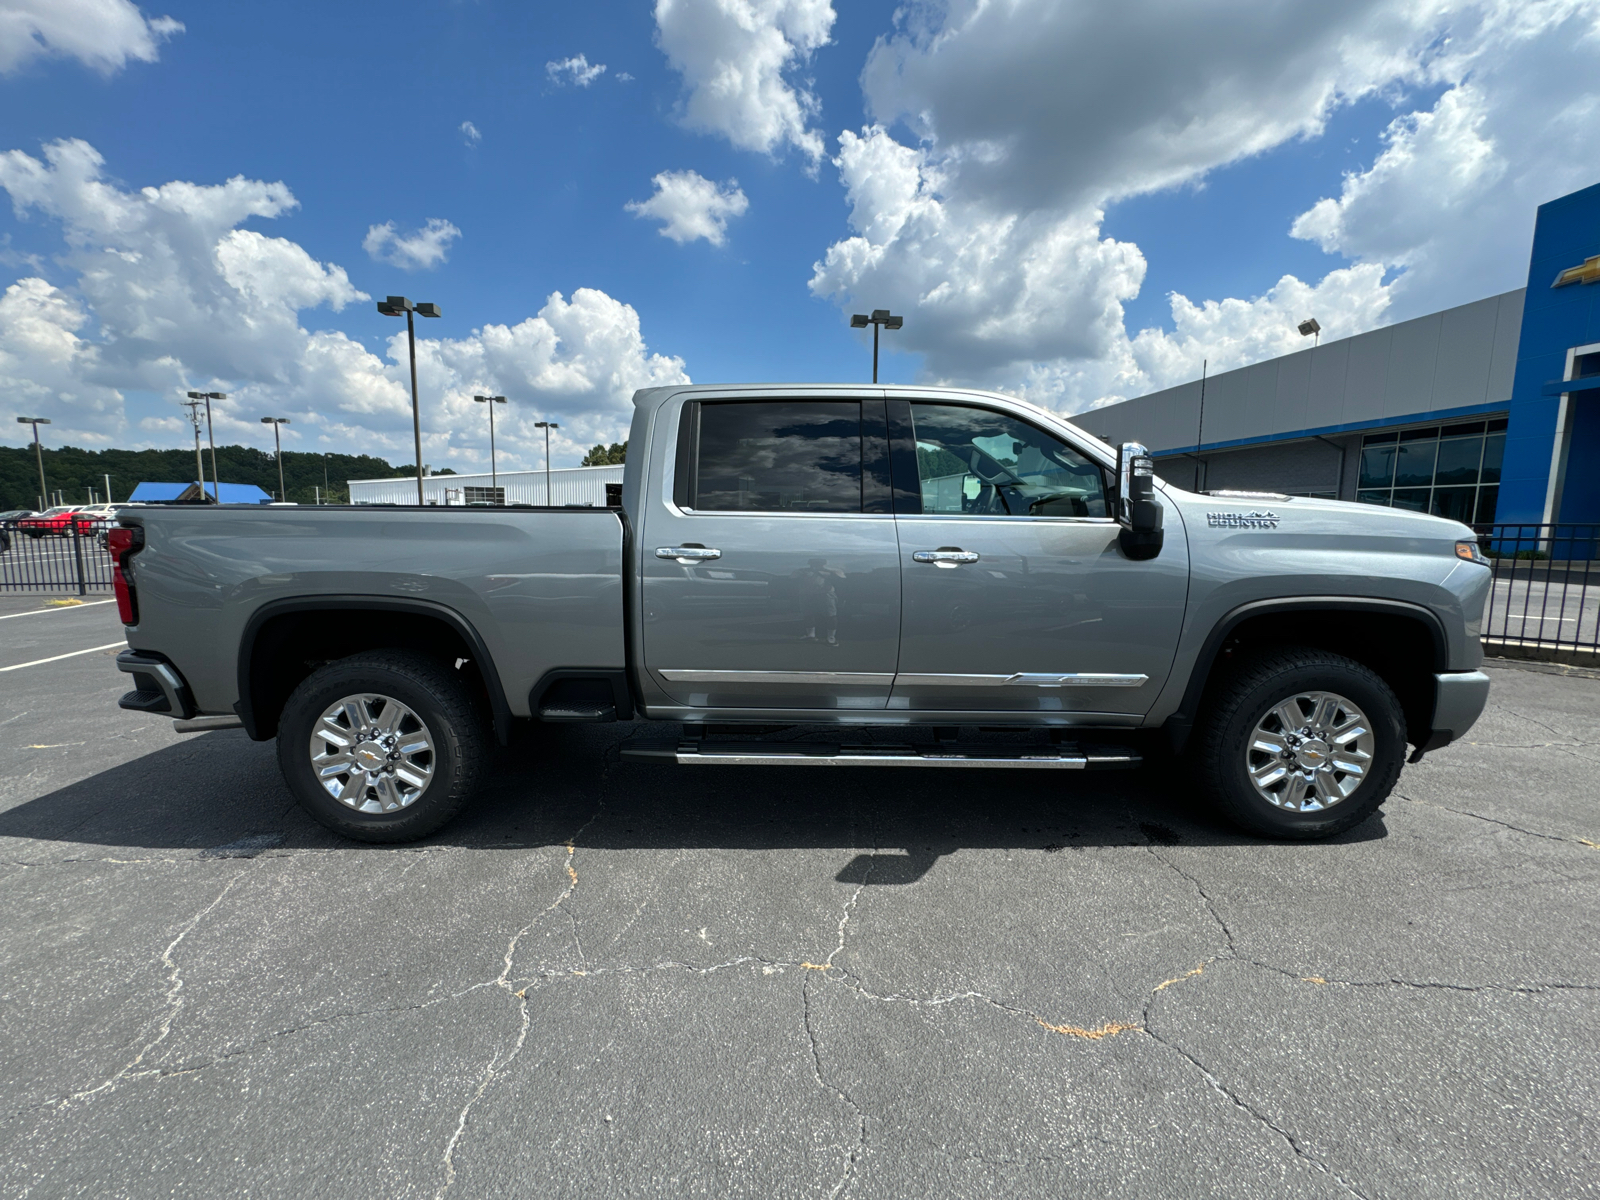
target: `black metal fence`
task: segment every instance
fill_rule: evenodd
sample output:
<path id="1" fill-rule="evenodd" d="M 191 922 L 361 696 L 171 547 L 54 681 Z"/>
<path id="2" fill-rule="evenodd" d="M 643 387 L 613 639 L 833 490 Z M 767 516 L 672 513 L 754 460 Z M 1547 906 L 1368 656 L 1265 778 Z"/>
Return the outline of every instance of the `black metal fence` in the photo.
<path id="1" fill-rule="evenodd" d="M 1485 612 L 1482 635 L 1485 642 L 1517 647 L 1566 649 L 1600 652 L 1600 524 L 1501 524 L 1475 526 L 1481 547 L 1492 562 L 1493 584 Z"/>
<path id="2" fill-rule="evenodd" d="M 105 544 L 105 535 L 111 523 L 81 521 L 63 525 L 56 529 L 29 528 L 29 519 L 0 523 L 0 591 L 64 591 L 84 595 L 91 591 L 111 591 L 113 563 Z"/>

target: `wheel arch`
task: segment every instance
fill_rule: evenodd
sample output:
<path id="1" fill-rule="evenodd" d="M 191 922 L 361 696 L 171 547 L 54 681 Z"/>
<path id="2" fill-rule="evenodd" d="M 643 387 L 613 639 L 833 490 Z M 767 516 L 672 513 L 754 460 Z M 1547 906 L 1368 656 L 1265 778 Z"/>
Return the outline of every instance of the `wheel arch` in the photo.
<path id="1" fill-rule="evenodd" d="M 367 650 L 393 646 L 430 652 L 440 657 L 467 660 L 463 665 L 490 708 L 498 742 L 507 742 L 513 718 L 492 656 L 477 629 L 463 615 L 441 604 L 419 599 L 364 596 L 317 596 L 270 601 L 251 615 L 241 635 L 238 659 L 238 701 L 234 707 L 249 737 L 265 741 L 275 736 L 282 709 L 293 689 L 320 664 Z M 292 645 L 303 652 L 287 654 Z"/>
<path id="2" fill-rule="evenodd" d="M 1409 740 L 1418 745 L 1428 734 L 1432 715 L 1434 673 L 1449 671 L 1449 642 L 1439 616 L 1422 605 L 1380 598 L 1309 596 L 1260 601 L 1243 604 L 1225 614 L 1208 633 L 1184 691 L 1180 706 L 1162 725 L 1174 752 L 1184 749 L 1208 689 L 1221 667 L 1237 652 L 1254 645 L 1304 645 L 1338 652 L 1373 669 L 1396 693 L 1404 709 Z M 1307 618 L 1323 616 L 1316 628 L 1307 628 Z"/>

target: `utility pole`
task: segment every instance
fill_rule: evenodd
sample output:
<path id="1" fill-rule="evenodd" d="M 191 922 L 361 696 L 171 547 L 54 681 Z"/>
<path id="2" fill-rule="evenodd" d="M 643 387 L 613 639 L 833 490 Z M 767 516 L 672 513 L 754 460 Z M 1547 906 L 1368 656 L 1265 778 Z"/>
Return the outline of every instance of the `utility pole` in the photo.
<path id="1" fill-rule="evenodd" d="M 851 317 L 851 328 L 864 328 L 871 324 L 873 331 L 873 364 L 872 379 L 873 383 L 878 383 L 879 331 L 883 328 L 897 330 L 903 327 L 903 317 L 892 315 L 888 309 L 874 310 L 870 315 L 856 314 Z"/>
<path id="2" fill-rule="evenodd" d="M 31 424 L 33 429 L 36 457 L 39 472 L 41 509 L 49 507 L 48 500 L 48 491 L 42 459 L 42 451 L 40 443 L 38 428 L 40 424 L 51 424 L 51 419 L 34 417 L 20 417 L 16 417 L 17 423 Z"/>
<path id="3" fill-rule="evenodd" d="M 420 438 L 420 414 L 418 394 L 413 313 L 434 318 L 443 316 L 437 304 L 428 303 L 414 303 L 404 296 L 390 296 L 376 305 L 381 315 L 397 317 L 404 314 L 407 322 L 416 459 L 418 504 L 424 505 L 424 470 Z"/>
<path id="4" fill-rule="evenodd" d="M 560 428 L 559 424 L 555 422 L 536 422 L 534 427 L 545 431 L 546 486 L 546 507 L 551 507 L 550 451 L 549 444 L 550 430 Z"/>
<path id="5" fill-rule="evenodd" d="M 279 498 L 282 502 L 287 500 L 281 447 L 280 432 L 280 425 L 291 423 L 288 417 L 262 417 L 261 423 L 271 424 L 274 430 L 275 444 L 275 453 L 280 481 Z"/>
<path id="6" fill-rule="evenodd" d="M 196 481 L 204 491 L 204 473 L 203 462 L 200 444 L 200 430 L 199 407 L 201 402 L 197 397 L 179 402 L 189 409 L 194 432 L 194 437 L 196 460 Z M 190 397 L 195 397 L 196 393 L 190 393 Z"/>
<path id="7" fill-rule="evenodd" d="M 213 481 L 213 501 L 220 503 L 220 484 L 217 467 L 210 400 L 219 400 L 228 398 L 226 393 L 188 391 L 187 396 L 192 400 L 203 400 L 205 404 L 208 442 L 209 442 Z M 203 490 L 203 470 L 201 480 Z"/>

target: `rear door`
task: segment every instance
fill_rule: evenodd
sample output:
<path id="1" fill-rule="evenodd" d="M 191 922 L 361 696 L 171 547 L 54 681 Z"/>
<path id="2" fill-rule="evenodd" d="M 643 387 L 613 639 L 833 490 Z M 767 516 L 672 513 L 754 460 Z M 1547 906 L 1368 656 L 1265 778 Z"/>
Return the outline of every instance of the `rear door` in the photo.
<path id="1" fill-rule="evenodd" d="M 1109 514 L 1109 473 L 1056 434 L 1022 418 L 981 405 L 888 401 L 893 444 L 905 603 L 898 674 L 891 704 L 896 709 L 1141 714 L 1151 707 L 1171 668 L 1186 600 L 1188 568 L 1185 538 L 1173 528 L 1158 558 L 1133 562 L 1119 551 L 1119 528 Z M 915 475 L 913 488 L 902 488 L 902 477 Z"/>
<path id="2" fill-rule="evenodd" d="M 881 709 L 887 704 L 899 650 L 900 580 L 898 544 L 889 491 L 885 405 L 881 397 L 689 401 L 681 408 L 671 497 L 650 500 L 643 532 L 643 650 L 646 669 L 665 692 L 680 703 L 699 707 Z"/>

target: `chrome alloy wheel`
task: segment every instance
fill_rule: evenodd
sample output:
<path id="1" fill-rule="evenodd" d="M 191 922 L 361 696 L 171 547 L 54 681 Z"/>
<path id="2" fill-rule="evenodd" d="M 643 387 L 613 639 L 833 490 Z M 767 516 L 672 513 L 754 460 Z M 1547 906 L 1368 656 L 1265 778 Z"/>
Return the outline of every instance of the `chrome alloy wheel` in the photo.
<path id="1" fill-rule="evenodd" d="M 363 813 L 387 813 L 406 808 L 422 796 L 432 780 L 435 761 L 432 734 L 415 712 L 391 697 L 371 693 L 348 696 L 329 706 L 316 721 L 310 741 L 310 760 L 319 785 L 343 805 Z"/>
<path id="2" fill-rule="evenodd" d="M 1375 739 L 1368 716 L 1349 699 L 1331 692 L 1309 690 L 1275 704 L 1257 723 L 1245 753 L 1247 771 L 1256 792 L 1274 806 L 1288 811 L 1313 812 L 1328 809 L 1350 797 L 1364 780 L 1373 761 Z"/>

